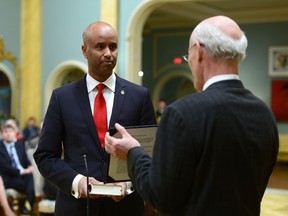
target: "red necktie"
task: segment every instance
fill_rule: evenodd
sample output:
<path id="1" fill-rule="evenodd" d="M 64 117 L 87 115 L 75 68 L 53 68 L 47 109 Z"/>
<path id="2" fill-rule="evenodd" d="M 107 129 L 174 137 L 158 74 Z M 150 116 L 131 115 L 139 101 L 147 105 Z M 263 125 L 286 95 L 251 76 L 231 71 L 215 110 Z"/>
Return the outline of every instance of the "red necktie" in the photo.
<path id="1" fill-rule="evenodd" d="M 100 83 L 96 87 L 98 91 L 98 93 L 96 97 L 95 96 L 94 107 L 94 121 L 97 131 L 101 144 L 102 148 L 104 148 L 104 138 L 107 131 L 107 119 L 106 102 L 103 96 L 102 90 L 106 87 L 105 85 Z"/>

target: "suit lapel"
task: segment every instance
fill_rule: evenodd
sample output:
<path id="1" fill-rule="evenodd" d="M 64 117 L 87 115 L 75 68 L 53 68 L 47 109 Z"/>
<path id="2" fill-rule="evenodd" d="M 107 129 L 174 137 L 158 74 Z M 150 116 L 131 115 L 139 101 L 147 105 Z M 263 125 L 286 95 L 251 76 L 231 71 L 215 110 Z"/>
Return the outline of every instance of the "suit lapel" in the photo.
<path id="1" fill-rule="evenodd" d="M 4 144 L 2 140 L 0 143 L 0 151 L 4 153 L 6 157 L 10 159 L 9 153 L 8 153 Z"/>
<path id="2" fill-rule="evenodd" d="M 10 157 L 9 153 L 6 148 L 3 142 L 4 141 L 1 141 L 0 146 L 0 150 L 4 155 L 7 161 L 9 161 L 9 164 L 12 165 L 11 157 Z"/>
<path id="3" fill-rule="evenodd" d="M 76 94 L 76 97 L 84 119 L 92 136 L 96 143 L 98 143 L 97 148 L 98 146 L 99 150 L 103 150 L 101 146 L 100 145 L 99 139 L 93 119 L 89 101 L 86 83 L 86 76 L 84 76 L 75 86 L 74 90 L 74 94 Z M 112 110 L 112 112 L 110 120 L 109 127 L 114 127 L 114 125 L 117 121 L 119 119 L 119 115 L 122 109 L 122 108 L 127 91 L 126 85 L 121 78 L 116 75 L 116 85 L 115 89 L 114 102 Z"/>
<path id="4" fill-rule="evenodd" d="M 103 149 L 100 146 L 99 138 L 97 133 L 92 114 L 89 99 L 87 89 L 86 80 L 86 76 L 84 76 L 76 85 L 74 89 L 74 93 L 76 94 L 77 101 L 78 103 L 83 117 L 93 138 L 96 144 L 97 143 L 98 143 L 97 147 L 100 147 L 99 149 Z"/>
<path id="5" fill-rule="evenodd" d="M 125 96 L 126 98 L 127 90 L 126 85 L 122 80 L 121 78 L 116 75 L 116 83 L 114 99 L 113 107 L 111 116 L 109 125 L 110 129 L 112 126 L 113 128 L 118 119 L 120 113 L 122 109 L 122 106 L 124 102 Z"/>

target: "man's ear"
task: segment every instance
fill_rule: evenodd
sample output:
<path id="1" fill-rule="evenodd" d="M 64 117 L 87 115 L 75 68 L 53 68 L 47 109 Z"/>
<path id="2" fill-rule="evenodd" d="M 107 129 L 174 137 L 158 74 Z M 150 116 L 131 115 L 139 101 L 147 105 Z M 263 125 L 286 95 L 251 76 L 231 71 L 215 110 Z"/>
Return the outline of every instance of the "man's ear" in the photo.
<path id="1" fill-rule="evenodd" d="M 87 59 L 87 55 L 86 48 L 88 48 L 84 45 L 83 44 L 81 48 L 82 48 L 83 57 L 84 55 L 85 59 Z"/>
<path id="2" fill-rule="evenodd" d="M 196 43 L 197 51 L 197 58 L 199 62 L 202 62 L 203 57 L 204 53 L 203 47 L 198 43 L 197 45 Z"/>

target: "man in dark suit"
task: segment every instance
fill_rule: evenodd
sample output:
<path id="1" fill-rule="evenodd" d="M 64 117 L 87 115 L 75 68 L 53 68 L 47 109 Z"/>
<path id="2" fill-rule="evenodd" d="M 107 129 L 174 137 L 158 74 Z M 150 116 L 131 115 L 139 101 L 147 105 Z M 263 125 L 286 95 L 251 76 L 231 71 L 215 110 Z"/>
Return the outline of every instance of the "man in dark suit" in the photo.
<path id="1" fill-rule="evenodd" d="M 185 58 L 191 68 L 195 87 L 199 93 L 189 95 L 177 101 L 166 108 L 161 118 L 157 133 L 152 159 L 139 147 L 139 143 L 129 135 L 125 129 L 116 123 L 116 128 L 122 134 L 122 139 L 117 139 L 106 134 L 105 151 L 119 157 L 128 156 L 128 166 L 129 174 L 136 189 L 141 196 L 159 210 L 162 215 L 209 216 L 213 215 L 230 216 L 244 215 L 259 216 L 261 200 L 276 160 L 279 144 L 277 126 L 273 114 L 265 104 L 244 87 L 238 76 L 238 65 L 245 56 L 247 40 L 240 28 L 233 20 L 224 16 L 215 16 L 202 21 L 193 31 L 190 38 L 188 54 Z"/>
<path id="2" fill-rule="evenodd" d="M 3 140 L 0 141 L 0 173 L 3 179 L 4 184 L 7 189 L 11 188 L 17 190 L 17 191 L 26 195 L 28 199 L 29 203 L 31 207 L 31 214 L 33 214 L 35 199 L 35 195 L 33 174 L 33 168 L 27 156 L 23 143 L 16 141 L 16 133 L 15 128 L 11 125 L 5 124 L 2 129 L 2 136 Z M 29 213 L 25 206 L 25 201 L 24 199 L 21 207 L 23 211 L 22 213 Z"/>
<path id="3" fill-rule="evenodd" d="M 40 130 L 38 126 L 36 126 L 36 118 L 32 116 L 28 118 L 27 126 L 24 128 L 22 132 L 24 141 L 22 141 L 26 144 L 27 142 L 28 146 L 30 143 L 31 145 L 33 144 L 29 142 L 33 140 L 33 138 L 35 138 L 39 136 L 39 134 Z M 33 147 L 32 145 L 31 147 Z"/>
<path id="4" fill-rule="evenodd" d="M 90 184 L 101 184 L 111 180 L 107 175 L 107 166 L 110 156 L 105 152 L 104 143 L 104 137 L 109 125 L 113 127 L 116 121 L 126 126 L 145 125 L 156 124 L 154 110 L 148 89 L 122 79 L 113 72 L 117 59 L 117 49 L 118 37 L 116 32 L 109 24 L 102 22 L 97 22 L 90 24 L 83 33 L 83 41 L 82 52 L 88 63 L 88 73 L 80 80 L 53 91 L 48 109 L 45 118 L 39 144 L 34 156 L 36 162 L 42 175 L 61 190 L 57 193 L 55 215 L 60 216 L 66 215 L 73 216 L 81 216 L 86 215 L 86 173 L 85 164 L 82 155 L 87 153 L 87 160 Z M 89 200 L 91 215 L 96 216 L 128 215 L 135 216 L 145 215 L 143 201 L 137 193 L 126 194 L 126 182 L 119 182 L 123 189 L 122 197 L 94 197 Z M 97 98 L 101 90 L 97 90 L 99 83 L 105 85 L 102 93 L 106 103 L 106 109 L 105 114 L 98 115 L 100 109 L 94 107 Z M 104 116 L 108 119 L 100 123 L 93 123 Z M 99 132 L 98 127 L 109 123 L 104 128 L 104 133 Z M 62 147 L 64 157 L 61 161 Z"/>

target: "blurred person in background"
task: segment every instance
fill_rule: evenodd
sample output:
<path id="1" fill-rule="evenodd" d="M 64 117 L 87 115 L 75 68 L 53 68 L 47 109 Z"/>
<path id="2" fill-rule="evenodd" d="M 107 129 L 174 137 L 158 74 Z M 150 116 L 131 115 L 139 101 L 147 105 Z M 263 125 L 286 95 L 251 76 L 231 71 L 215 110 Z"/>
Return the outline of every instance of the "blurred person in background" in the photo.
<path id="1" fill-rule="evenodd" d="M 23 215 L 28 213 L 32 214 L 34 213 L 35 195 L 33 173 L 33 168 L 28 158 L 24 145 L 16 140 L 16 132 L 14 126 L 6 124 L 2 128 L 2 135 L 3 139 L 0 143 L 0 172 L 6 189 L 12 188 L 16 190 L 21 193 L 26 195 L 30 205 L 30 212 L 26 207 L 25 203 L 26 199 L 21 200 L 22 203 L 20 203 Z"/>

